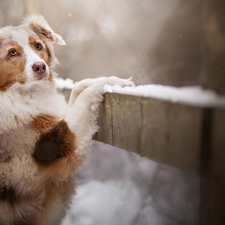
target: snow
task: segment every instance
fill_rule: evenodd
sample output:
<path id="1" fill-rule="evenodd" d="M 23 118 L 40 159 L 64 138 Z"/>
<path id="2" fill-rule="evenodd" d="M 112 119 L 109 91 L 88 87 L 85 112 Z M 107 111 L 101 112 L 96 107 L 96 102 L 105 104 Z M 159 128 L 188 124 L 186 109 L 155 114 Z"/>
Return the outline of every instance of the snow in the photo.
<path id="1" fill-rule="evenodd" d="M 87 164 L 80 168 L 77 174 L 77 184 L 76 193 L 69 211 L 62 225 L 138 225 L 149 224 L 154 225 L 177 224 L 193 225 L 198 224 L 199 216 L 199 208 L 200 200 L 199 196 L 200 186 L 200 180 L 199 176 L 195 174 L 183 173 L 172 168 L 149 160 L 138 155 L 121 149 L 98 142 L 94 142 L 92 152 Z"/>
<path id="2" fill-rule="evenodd" d="M 122 87 L 118 85 L 111 86 L 107 84 L 104 87 L 104 92 L 108 92 L 124 94 L 139 96 L 146 97 L 168 101 L 174 103 L 181 103 L 194 106 L 203 107 L 220 107 L 225 108 L 225 96 L 220 96 L 212 90 L 203 89 L 202 87 L 198 86 L 193 86 L 177 87 L 158 85 L 153 84 L 141 85 L 134 87 Z M 64 89 L 62 88 L 72 89 L 75 84 L 72 79 L 67 78 L 65 80 L 61 78 L 56 78 L 55 80 L 56 88 Z"/>
<path id="3" fill-rule="evenodd" d="M 141 206 L 141 193 L 133 184 L 129 179 L 121 180 L 116 182 L 112 180 L 104 182 L 93 180 L 77 188 L 77 194 L 74 199 L 74 203 L 72 208 L 70 210 L 72 213 L 72 218 L 67 216 L 67 221 L 65 221 L 65 224 L 70 224 L 69 220 L 74 223 L 75 222 L 82 224 L 108 224 L 115 223 L 114 217 L 117 216 L 117 220 L 122 224 L 131 224 L 130 222 L 136 217 Z M 123 201 L 125 202 L 125 206 L 123 205 Z M 118 216 L 121 218 L 118 220 Z"/>
<path id="4" fill-rule="evenodd" d="M 61 78 L 56 78 L 54 79 L 56 88 L 61 89 L 65 88 L 69 89 L 73 89 L 73 88 L 75 84 L 73 80 L 68 78 L 65 79 Z"/>
<path id="5" fill-rule="evenodd" d="M 214 91 L 210 90 L 206 90 L 199 86 L 194 86 L 176 87 L 159 85 L 151 84 L 145 85 L 141 85 L 134 87 L 125 87 L 123 88 L 118 85 L 111 86 L 106 84 L 104 87 L 104 92 L 110 92 L 124 94 L 153 98 L 168 101 L 175 103 L 182 103 L 195 106 L 206 107 L 225 107 L 225 96 L 221 96 L 217 95 Z"/>

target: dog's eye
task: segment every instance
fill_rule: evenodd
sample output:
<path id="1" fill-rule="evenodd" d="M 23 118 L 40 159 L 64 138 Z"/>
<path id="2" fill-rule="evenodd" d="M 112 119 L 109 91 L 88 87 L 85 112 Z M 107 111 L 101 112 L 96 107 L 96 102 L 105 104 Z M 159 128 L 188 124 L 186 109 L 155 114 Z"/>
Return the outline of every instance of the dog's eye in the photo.
<path id="1" fill-rule="evenodd" d="M 36 45 L 35 43 L 35 47 L 37 50 L 41 50 L 42 48 L 41 44 L 37 43 Z"/>
<path id="2" fill-rule="evenodd" d="M 15 56 L 18 55 L 18 52 L 14 49 L 12 51 L 11 49 L 9 53 L 11 56 Z"/>

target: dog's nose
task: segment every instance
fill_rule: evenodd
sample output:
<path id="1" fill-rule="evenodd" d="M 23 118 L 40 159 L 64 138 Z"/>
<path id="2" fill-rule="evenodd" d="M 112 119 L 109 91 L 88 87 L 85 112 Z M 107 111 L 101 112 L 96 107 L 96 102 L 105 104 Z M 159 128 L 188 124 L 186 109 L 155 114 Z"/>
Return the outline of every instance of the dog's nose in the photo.
<path id="1" fill-rule="evenodd" d="M 34 72 L 40 74 L 44 74 L 46 70 L 46 66 L 45 63 L 41 62 L 37 62 L 33 64 L 32 68 Z"/>

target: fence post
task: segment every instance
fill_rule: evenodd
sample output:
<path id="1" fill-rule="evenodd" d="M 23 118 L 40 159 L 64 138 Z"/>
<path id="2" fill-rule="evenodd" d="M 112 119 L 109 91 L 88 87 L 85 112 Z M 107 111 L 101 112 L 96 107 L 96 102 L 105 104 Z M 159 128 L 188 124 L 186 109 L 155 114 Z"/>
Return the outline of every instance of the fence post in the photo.
<path id="1" fill-rule="evenodd" d="M 225 209 L 224 205 L 225 199 L 225 131 L 225 110 L 219 109 L 205 109 L 203 113 L 203 123 L 202 140 L 201 179 L 201 195 L 202 199 L 200 221 L 201 225 L 225 225 Z"/>

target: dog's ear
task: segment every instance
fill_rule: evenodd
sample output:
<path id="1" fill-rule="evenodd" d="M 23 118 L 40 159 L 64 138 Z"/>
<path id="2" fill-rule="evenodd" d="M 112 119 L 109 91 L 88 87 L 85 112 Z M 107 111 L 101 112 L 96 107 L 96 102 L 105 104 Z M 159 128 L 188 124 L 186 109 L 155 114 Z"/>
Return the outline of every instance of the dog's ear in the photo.
<path id="1" fill-rule="evenodd" d="M 40 36 L 44 38 L 48 38 L 49 39 L 54 43 L 58 44 L 59 45 L 66 45 L 66 44 L 62 37 L 54 32 L 42 15 L 38 14 L 35 14 L 27 16 L 24 19 L 23 24 L 26 24 L 30 26 L 32 30 Z"/>

